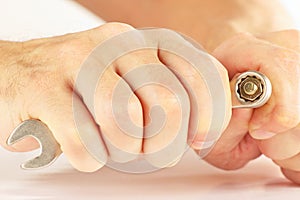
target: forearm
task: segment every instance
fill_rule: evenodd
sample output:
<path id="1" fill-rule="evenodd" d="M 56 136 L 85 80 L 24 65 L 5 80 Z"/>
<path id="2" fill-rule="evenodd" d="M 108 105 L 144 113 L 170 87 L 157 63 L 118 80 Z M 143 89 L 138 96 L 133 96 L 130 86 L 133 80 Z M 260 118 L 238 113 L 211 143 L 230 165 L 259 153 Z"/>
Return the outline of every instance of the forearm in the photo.
<path id="1" fill-rule="evenodd" d="M 239 32 L 243 32 L 260 33 L 272 31 L 289 27 L 289 19 L 277 1 L 271 1 L 251 0 L 247 1 L 241 0 L 229 0 L 225 1 L 221 0 L 184 0 L 179 1 L 165 0 L 158 1 L 154 0 L 151 1 L 129 0 L 124 1 L 120 0 L 113 0 L 109 1 L 103 0 L 76 0 L 100 16 L 107 21 L 119 21 L 130 24 L 136 27 L 163 27 L 172 29 L 183 33 L 190 36 L 199 42 L 210 51 L 214 49 L 217 45 L 226 39 Z"/>

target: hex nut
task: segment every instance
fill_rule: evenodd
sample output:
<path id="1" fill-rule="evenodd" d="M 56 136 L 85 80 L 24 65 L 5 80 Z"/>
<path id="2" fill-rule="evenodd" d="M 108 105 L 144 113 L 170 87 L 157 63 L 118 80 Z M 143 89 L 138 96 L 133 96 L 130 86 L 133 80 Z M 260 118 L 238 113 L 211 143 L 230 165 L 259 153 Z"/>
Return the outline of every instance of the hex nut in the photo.
<path id="1" fill-rule="evenodd" d="M 246 78 L 242 79 L 238 86 L 238 91 L 237 91 L 241 99 L 242 99 L 245 101 L 250 101 L 252 102 L 258 99 L 263 93 L 263 85 L 262 83 L 257 77 L 253 76 L 247 76 Z"/>

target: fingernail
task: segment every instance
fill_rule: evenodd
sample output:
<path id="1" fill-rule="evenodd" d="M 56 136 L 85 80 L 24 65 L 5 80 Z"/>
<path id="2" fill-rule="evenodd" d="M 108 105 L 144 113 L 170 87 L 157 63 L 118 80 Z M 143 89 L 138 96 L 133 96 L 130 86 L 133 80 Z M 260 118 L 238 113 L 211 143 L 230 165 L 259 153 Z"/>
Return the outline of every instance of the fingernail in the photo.
<path id="1" fill-rule="evenodd" d="M 268 139 L 276 135 L 275 133 L 267 131 L 259 130 L 253 130 L 255 131 L 250 131 L 250 135 L 255 139 L 261 140 Z"/>

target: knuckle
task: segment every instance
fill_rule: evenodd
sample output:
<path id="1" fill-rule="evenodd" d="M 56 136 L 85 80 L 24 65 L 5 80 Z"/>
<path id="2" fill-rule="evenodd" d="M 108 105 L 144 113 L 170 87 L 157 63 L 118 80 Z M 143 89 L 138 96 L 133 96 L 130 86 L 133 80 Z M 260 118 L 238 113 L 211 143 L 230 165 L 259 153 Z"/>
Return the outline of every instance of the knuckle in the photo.
<path id="1" fill-rule="evenodd" d="M 100 31 L 105 30 L 110 31 L 112 33 L 119 33 L 125 31 L 133 30 L 134 28 L 130 25 L 125 23 L 117 22 L 110 22 L 106 23 L 102 25 L 95 29 L 99 29 Z"/>
<path id="2" fill-rule="evenodd" d="M 100 42 L 110 38 L 127 31 L 134 30 L 134 28 L 128 24 L 116 22 L 111 22 L 102 25 L 94 29 L 88 30 L 90 31 L 85 32 L 89 39 L 95 43 L 95 42 L 98 44 Z"/>
<path id="3" fill-rule="evenodd" d="M 130 53 L 119 58 L 115 61 L 116 67 L 117 72 L 123 74 L 124 74 L 131 70 L 131 71 L 136 69 L 136 67 L 146 65 L 157 64 L 161 63 L 160 62 L 157 56 L 156 51 L 152 50 L 139 50 Z"/>

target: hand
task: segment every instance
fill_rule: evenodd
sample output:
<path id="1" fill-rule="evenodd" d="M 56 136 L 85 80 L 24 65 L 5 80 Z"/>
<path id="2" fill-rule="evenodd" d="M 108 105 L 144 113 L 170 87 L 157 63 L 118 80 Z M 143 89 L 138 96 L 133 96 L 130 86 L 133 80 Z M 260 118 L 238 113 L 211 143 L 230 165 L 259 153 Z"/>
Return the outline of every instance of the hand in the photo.
<path id="1" fill-rule="evenodd" d="M 220 44 L 225 40 L 230 38 L 240 32 L 261 33 L 285 29 L 292 27 L 292 21 L 289 15 L 279 1 L 273 0 L 271 5 L 268 1 L 254 0 L 250 1 L 230 0 L 225 1 L 217 0 L 199 0 L 177 1 L 170 0 L 158 1 L 143 1 L 129 0 L 125 1 L 115 0 L 108 1 L 104 0 L 75 0 L 85 6 L 97 14 L 103 19 L 107 21 L 118 21 L 127 23 L 139 28 L 142 27 L 162 27 L 171 29 L 180 32 L 189 36 L 204 46 L 207 51 L 211 52 Z"/>
<path id="2" fill-rule="evenodd" d="M 241 34 L 225 42 L 214 51 L 213 55 L 227 68 L 231 79 L 235 74 L 249 70 L 256 70 L 265 74 L 271 81 L 273 88 L 273 92 L 271 97 L 267 104 L 260 108 L 254 109 L 241 109 L 233 110 L 232 118 L 228 127 L 222 136 L 215 148 L 206 159 L 210 163 L 220 168 L 231 169 L 239 168 L 262 153 L 272 159 L 275 163 L 281 167 L 286 177 L 295 182 L 300 184 L 300 123 L 300 32 L 293 30 L 270 33 L 255 37 L 248 34 Z"/>
<path id="3" fill-rule="evenodd" d="M 20 151 L 27 151 L 37 147 L 36 141 L 28 139 L 11 147 L 6 146 L 5 142 L 8 136 L 18 124 L 27 119 L 33 118 L 42 120 L 50 128 L 64 153 L 75 168 L 81 171 L 94 171 L 102 167 L 106 162 L 108 157 L 114 161 L 121 163 L 133 160 L 140 154 L 144 154 L 146 159 L 155 166 L 164 167 L 172 165 L 178 161 L 184 152 L 190 132 L 189 123 L 198 124 L 196 139 L 202 142 L 210 123 L 202 119 L 210 115 L 212 111 L 208 108 L 209 94 L 201 77 L 190 64 L 181 58 L 165 51 L 148 49 L 131 52 L 117 59 L 104 72 L 95 91 L 94 97 L 95 105 L 90 105 L 91 100 L 86 93 L 88 88 L 76 87 L 75 83 L 83 62 L 96 46 L 113 36 L 134 29 L 128 25 L 116 23 L 108 23 L 98 28 L 83 32 L 52 38 L 35 40 L 21 43 L 2 42 L 0 47 L 2 58 L 0 68 L 0 105 L 1 115 L 0 122 L 1 144 L 9 150 Z M 229 84 L 226 70 L 220 63 L 207 54 L 203 54 L 203 61 L 208 59 L 214 63 L 220 73 L 226 94 L 227 118 L 224 123 L 224 128 L 229 121 L 231 104 Z M 178 86 L 180 93 L 175 95 L 164 87 L 155 84 L 147 85 L 135 91 L 132 90 L 134 83 L 142 77 L 146 79 L 151 78 L 161 77 L 172 86 Z M 159 104 L 166 114 L 166 120 L 164 125 L 154 137 L 148 137 L 151 133 L 152 114 L 151 107 Z M 156 64 L 169 73 L 169 76 L 165 76 L 160 71 L 146 70 L 134 77 L 125 75 L 139 67 L 148 64 Z M 120 84 L 123 89 L 117 100 L 128 105 L 128 115 L 123 115 L 124 107 L 117 107 L 113 102 L 114 91 L 116 84 Z M 124 124 L 131 121 L 140 128 L 130 134 L 120 129 L 115 113 Z M 180 95 L 188 98 L 192 91 L 196 95 L 194 101 L 186 107 L 182 107 L 177 97 Z M 93 138 L 89 144 L 95 148 L 86 150 L 78 134 L 89 135 Z M 72 104 L 76 105 L 77 114 L 80 118 L 80 124 L 76 124 L 74 120 L 74 108 Z M 162 151 L 171 142 L 173 146 L 171 150 L 167 152 Z M 178 133 L 179 125 L 183 125 L 183 129 Z M 178 140 L 173 139 L 179 134 Z M 130 97 L 129 101 L 125 98 L 126 96 Z"/>

